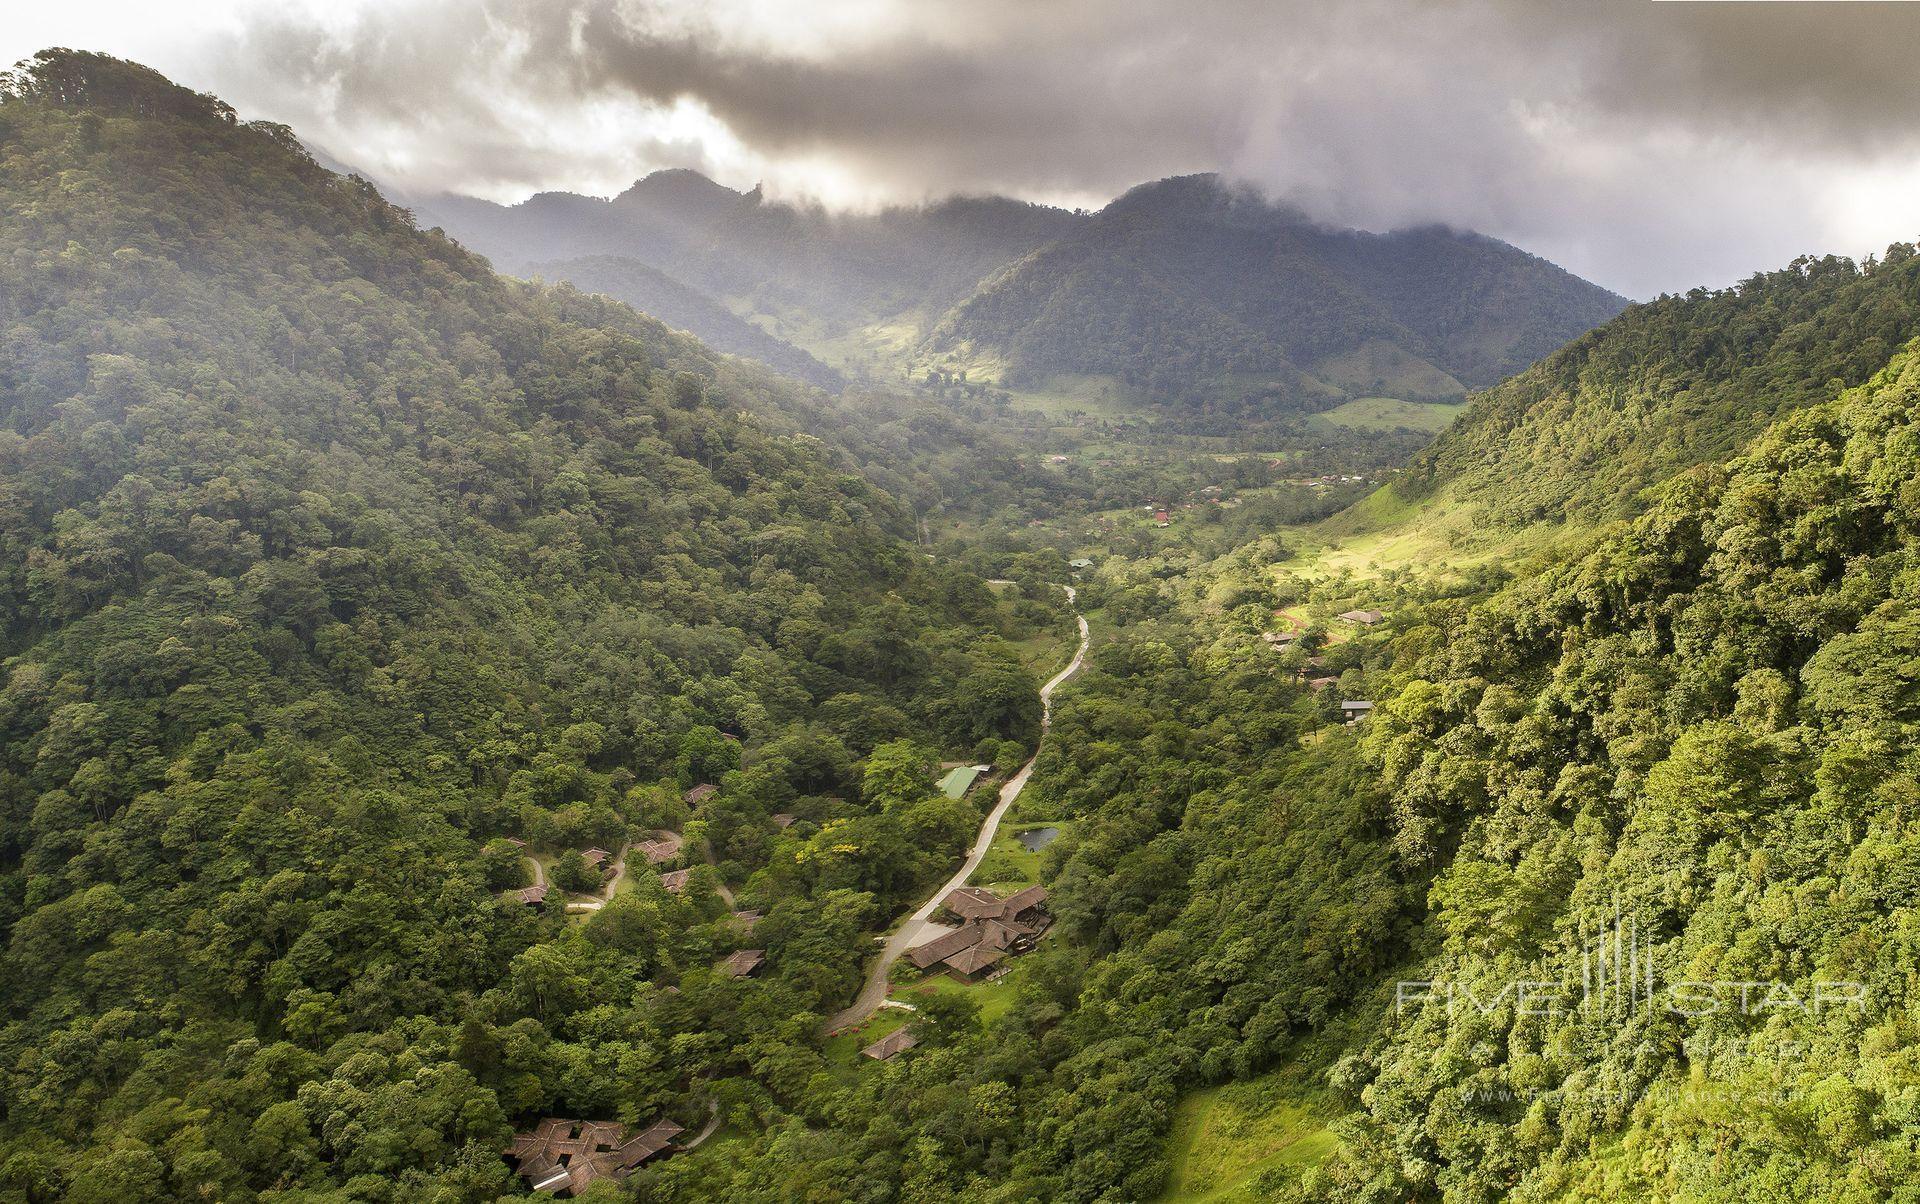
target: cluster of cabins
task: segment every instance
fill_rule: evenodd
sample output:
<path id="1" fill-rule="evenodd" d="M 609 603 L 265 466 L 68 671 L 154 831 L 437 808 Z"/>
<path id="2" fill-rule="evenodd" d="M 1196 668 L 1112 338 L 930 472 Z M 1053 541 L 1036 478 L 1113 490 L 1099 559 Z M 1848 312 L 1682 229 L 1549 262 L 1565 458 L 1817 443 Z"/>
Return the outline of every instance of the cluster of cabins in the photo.
<path id="1" fill-rule="evenodd" d="M 593 1183 L 602 1179 L 623 1180 L 648 1161 L 671 1152 L 673 1139 L 685 1130 L 670 1120 L 662 1119 L 640 1132 L 631 1134 L 625 1126 L 612 1122 L 546 1118 L 529 1131 L 516 1134 L 505 1153 L 533 1192 L 567 1198 L 580 1195 Z"/>
<path id="2" fill-rule="evenodd" d="M 1006 957 L 1030 949 L 1051 920 L 1043 908 L 1048 894 L 1042 886 L 1032 886 L 1004 899 L 980 887 L 961 887 L 943 899 L 942 908 L 960 922 L 958 927 L 906 952 L 908 961 L 923 972 L 942 966 L 959 980 L 973 982 L 991 972 Z"/>
<path id="3" fill-rule="evenodd" d="M 1330 675 L 1312 675 L 1312 671 L 1326 668 L 1325 657 L 1310 656 L 1298 676 L 1315 692 L 1323 691 L 1337 684 L 1338 678 Z M 1303 633 L 1298 629 L 1262 632 L 1262 639 L 1274 652 L 1284 652 L 1293 648 Z M 1375 609 L 1355 609 L 1338 614 L 1337 619 L 1357 626 L 1371 628 L 1384 620 L 1384 613 Z M 1343 700 L 1340 705 L 1343 720 L 1349 727 L 1366 718 L 1375 705 L 1367 700 Z"/>

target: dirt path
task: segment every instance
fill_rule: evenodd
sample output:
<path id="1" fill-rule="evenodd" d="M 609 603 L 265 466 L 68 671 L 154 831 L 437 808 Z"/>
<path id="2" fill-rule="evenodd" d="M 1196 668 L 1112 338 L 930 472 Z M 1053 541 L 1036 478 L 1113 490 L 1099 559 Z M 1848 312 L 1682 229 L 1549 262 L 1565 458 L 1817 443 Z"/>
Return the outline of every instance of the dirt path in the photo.
<path id="1" fill-rule="evenodd" d="M 957 871 L 936 890 L 926 902 L 894 928 L 854 1004 L 829 1018 L 823 1030 L 830 1033 L 855 1026 L 867 1020 L 886 998 L 889 972 L 894 962 L 916 943 L 915 939 L 947 894 L 965 885 L 988 852 L 1003 817 L 1022 792 L 1037 759 L 1038 747 L 1034 756 L 1002 787 L 998 802 L 988 814 L 967 857 Z M 1043 707 L 1041 745 L 1050 725 L 1050 701 L 1055 689 L 1079 670 L 1088 647 L 1089 631 L 1086 618 L 1076 611 L 1080 642 L 1070 663 L 1040 688 Z M 1075 588 L 1062 585 L 1070 604 L 1078 603 Z"/>
<path id="2" fill-rule="evenodd" d="M 615 869 L 612 876 L 597 893 L 597 897 L 589 900 L 569 900 L 565 909 L 570 913 L 582 913 L 600 910 L 612 899 L 627 872 L 627 859 L 632 846 L 631 842 L 622 845 L 615 855 Z M 536 861 L 536 877 L 540 874 Z"/>
<path id="3" fill-rule="evenodd" d="M 709 1116 L 701 1130 L 689 1141 L 678 1147 L 677 1152 L 690 1152 L 706 1141 L 720 1126 L 722 1122 L 718 1101 L 709 1102 Z"/>

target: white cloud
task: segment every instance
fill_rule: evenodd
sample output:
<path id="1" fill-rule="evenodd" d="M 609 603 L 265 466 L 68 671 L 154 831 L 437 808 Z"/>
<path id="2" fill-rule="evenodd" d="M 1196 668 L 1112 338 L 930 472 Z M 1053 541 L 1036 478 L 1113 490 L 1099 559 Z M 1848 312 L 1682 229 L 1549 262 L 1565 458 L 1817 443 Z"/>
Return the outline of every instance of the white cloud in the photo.
<path id="1" fill-rule="evenodd" d="M 18 54 L 54 42 L 126 54 L 296 129 L 345 160 L 417 190 L 443 188 L 508 199 L 555 187 L 607 195 L 654 167 L 692 166 L 728 183 L 857 207 L 966 190 L 1088 202 L 1149 178 L 1193 170 L 1225 169 L 1332 220 L 1374 227 L 1436 220 L 1499 235 L 1631 295 L 1728 282 L 1806 251 L 1863 252 L 1917 232 L 1910 164 L 1920 136 L 1920 85 L 1905 64 L 1920 18 L 1905 5 L 1659 5 L 1637 0 L 1347 0 L 981 0 L 933 4 L 918 0 L 414 0 L 194 5 L 184 17 L 156 6 L 82 0 L 36 11 L 0 35 Z"/>

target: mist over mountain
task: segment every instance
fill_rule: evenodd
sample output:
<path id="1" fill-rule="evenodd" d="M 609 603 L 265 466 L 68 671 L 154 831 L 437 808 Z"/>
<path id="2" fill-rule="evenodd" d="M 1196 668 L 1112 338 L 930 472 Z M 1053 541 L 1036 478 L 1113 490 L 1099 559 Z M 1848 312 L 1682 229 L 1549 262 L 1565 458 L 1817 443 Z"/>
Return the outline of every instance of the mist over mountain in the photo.
<path id="1" fill-rule="evenodd" d="M 1504 377 L 1622 309 L 1623 299 L 1496 240 L 1434 228 L 1374 234 L 1328 228 L 1204 174 L 1137 187 L 1063 237 L 1004 269 L 946 315 L 929 336 L 929 347 L 961 357 L 997 360 L 1009 380 L 1032 381 L 1053 373 L 1104 373 L 1164 395 L 1220 390 L 1222 381 L 1258 382 L 1292 403 L 1378 394 L 1417 399 L 1455 398 Z"/>
<path id="2" fill-rule="evenodd" d="M 1176 177 L 1134 189 L 1094 215 L 993 198 L 967 198 L 861 216 L 773 202 L 678 169 L 652 174 L 611 200 L 547 192 L 512 207 L 455 197 L 426 198 L 417 209 L 510 272 L 540 271 L 600 292 L 615 258 L 651 268 L 850 374 L 887 378 L 940 369 L 1015 388 L 1038 386 L 1061 374 L 1107 378 L 1157 401 L 1225 403 L 1251 412 L 1322 409 L 1351 398 L 1454 399 L 1520 368 L 1620 310 L 1623 299 L 1494 239 L 1436 228 L 1374 234 L 1328 228 L 1211 176 Z M 686 327 L 727 349 L 743 346 L 710 311 Z M 645 296 L 614 293 L 647 309 Z"/>

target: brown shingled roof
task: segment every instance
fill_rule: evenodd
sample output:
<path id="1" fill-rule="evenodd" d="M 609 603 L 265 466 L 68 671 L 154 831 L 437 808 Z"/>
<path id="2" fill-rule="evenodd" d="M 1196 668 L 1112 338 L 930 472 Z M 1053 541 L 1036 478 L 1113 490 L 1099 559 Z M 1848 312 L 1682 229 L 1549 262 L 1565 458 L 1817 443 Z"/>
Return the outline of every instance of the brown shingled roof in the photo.
<path id="1" fill-rule="evenodd" d="M 1011 918 L 1042 904 L 1048 899 L 1048 893 L 1044 887 L 1035 885 L 1015 893 L 1004 901 L 1002 915 Z"/>
<path id="2" fill-rule="evenodd" d="M 667 861 L 678 855 L 683 845 L 683 838 L 678 834 L 669 832 L 659 838 L 641 843 L 638 848 L 651 864 L 659 864 Z"/>
<path id="3" fill-rule="evenodd" d="M 628 1137 L 624 1126 L 611 1122 L 546 1118 L 531 1130 L 516 1134 L 505 1153 L 534 1192 L 575 1197 L 600 1178 L 622 1179 L 647 1161 L 667 1150 L 673 1138 L 683 1132 L 682 1127 L 664 1118 L 638 1134 Z"/>
<path id="4" fill-rule="evenodd" d="M 862 1055 L 880 1061 L 887 1060 L 917 1045 L 917 1040 L 907 1028 L 900 1028 L 861 1050 Z"/>
<path id="5" fill-rule="evenodd" d="M 942 907 L 965 920 L 997 916 L 1003 911 L 1003 902 L 998 896 L 981 887 L 964 886 L 951 892 L 942 900 Z"/>
<path id="6" fill-rule="evenodd" d="M 907 952 L 906 956 L 915 967 L 924 970 L 979 942 L 983 934 L 983 925 L 970 923 L 960 928 L 944 934 Z"/>
<path id="7" fill-rule="evenodd" d="M 765 950 L 752 949 L 735 951 L 722 961 L 718 968 L 722 973 L 732 977 L 744 977 L 749 976 L 759 969 L 765 961 Z"/>
<path id="8" fill-rule="evenodd" d="M 946 959 L 946 964 L 961 974 L 971 976 L 1001 960 L 1007 956 L 1005 949 L 988 947 L 985 942 L 961 951 Z"/>

